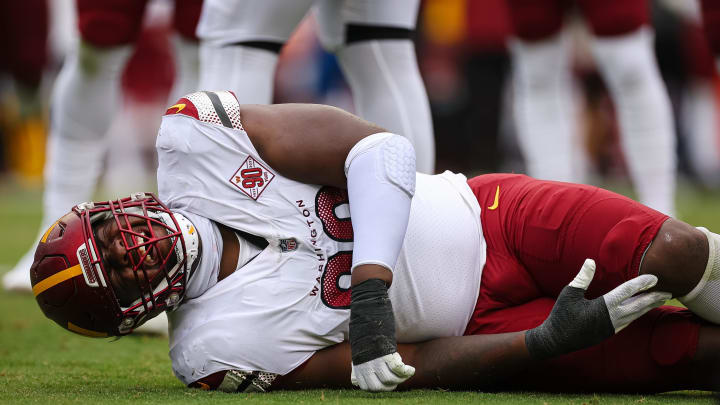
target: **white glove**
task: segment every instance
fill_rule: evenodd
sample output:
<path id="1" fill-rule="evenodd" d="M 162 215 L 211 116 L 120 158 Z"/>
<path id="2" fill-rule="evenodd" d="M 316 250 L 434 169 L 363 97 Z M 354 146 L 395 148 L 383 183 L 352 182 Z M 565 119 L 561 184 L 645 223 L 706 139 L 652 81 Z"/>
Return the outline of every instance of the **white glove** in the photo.
<path id="1" fill-rule="evenodd" d="M 351 383 L 355 386 L 367 391 L 393 391 L 398 385 L 414 375 L 415 371 L 414 367 L 404 364 L 399 353 L 395 352 L 357 365 L 352 364 Z"/>
<path id="2" fill-rule="evenodd" d="M 659 279 L 654 275 L 644 274 L 625 282 L 603 296 L 616 334 L 632 322 L 652 309 L 659 307 L 672 297 L 671 293 L 657 291 L 653 292 L 638 294 L 655 286 Z M 569 285 L 586 290 L 595 273 L 596 265 L 593 259 L 587 259 L 576 277 Z"/>

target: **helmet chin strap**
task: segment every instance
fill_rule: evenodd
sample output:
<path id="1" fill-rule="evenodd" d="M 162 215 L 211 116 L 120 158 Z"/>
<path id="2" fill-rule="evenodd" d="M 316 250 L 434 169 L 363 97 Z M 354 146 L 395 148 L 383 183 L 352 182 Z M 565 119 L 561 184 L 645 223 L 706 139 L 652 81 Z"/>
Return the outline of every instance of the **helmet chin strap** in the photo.
<path id="1" fill-rule="evenodd" d="M 188 279 L 192 275 L 193 266 L 199 255 L 199 236 L 197 231 L 193 224 L 185 217 L 181 214 L 173 211 L 173 215 L 179 226 L 185 245 L 185 249 L 187 257 Z M 182 246 L 176 246 L 176 252 L 181 255 L 182 253 Z M 165 213 L 161 213 L 161 216 L 165 216 L 169 217 L 169 215 Z"/>

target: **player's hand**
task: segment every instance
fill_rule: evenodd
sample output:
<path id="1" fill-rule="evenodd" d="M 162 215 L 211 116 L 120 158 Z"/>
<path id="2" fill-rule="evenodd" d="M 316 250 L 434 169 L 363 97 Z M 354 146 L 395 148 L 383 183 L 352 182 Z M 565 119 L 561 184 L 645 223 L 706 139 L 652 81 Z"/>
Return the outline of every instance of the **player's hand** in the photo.
<path id="1" fill-rule="evenodd" d="M 397 344 L 395 334 L 395 324 L 392 306 L 387 290 L 387 284 L 383 280 L 372 278 L 352 286 L 351 306 L 349 328 L 349 339 L 351 350 L 352 363 L 351 382 L 362 389 L 370 391 L 390 391 L 413 375 L 416 370 L 412 367 L 404 364 L 400 356 L 397 352 Z"/>
<path id="2" fill-rule="evenodd" d="M 399 353 L 395 352 L 358 365 L 352 364 L 351 383 L 355 386 L 367 391 L 393 391 L 398 385 L 414 375 L 415 371 L 414 367 L 404 364 Z"/>
<path id="3" fill-rule="evenodd" d="M 645 291 L 657 285 L 658 279 L 655 275 L 646 274 L 641 275 L 622 284 L 606 294 L 602 297 L 607 307 L 609 314 L 615 333 L 619 332 L 632 322 L 649 311 L 662 305 L 672 297 L 672 293 L 657 291 L 634 295 L 640 292 Z M 592 270 L 594 274 L 594 261 Z"/>
<path id="4" fill-rule="evenodd" d="M 562 290 L 548 318 L 540 326 L 526 332 L 526 342 L 528 350 L 533 357 L 543 359 L 561 355 L 592 346 L 606 339 L 652 309 L 660 306 L 671 297 L 671 293 L 653 292 L 638 294 L 657 285 L 657 277 L 653 275 L 642 275 L 624 283 L 603 296 L 590 300 L 585 299 L 584 295 L 593 278 L 596 266 L 592 259 L 586 259 L 580 271 L 573 281 Z"/>

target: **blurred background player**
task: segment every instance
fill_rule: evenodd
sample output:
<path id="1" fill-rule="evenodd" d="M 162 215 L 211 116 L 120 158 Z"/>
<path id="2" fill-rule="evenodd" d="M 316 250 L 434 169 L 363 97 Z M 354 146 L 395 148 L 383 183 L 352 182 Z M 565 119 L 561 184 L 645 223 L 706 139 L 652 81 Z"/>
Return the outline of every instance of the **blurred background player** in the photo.
<path id="1" fill-rule="evenodd" d="M 578 0 L 570 3 L 559 0 L 506 0 L 515 35 L 511 47 L 514 69 L 514 106 L 518 138 L 526 160 L 528 174 L 537 178 L 579 182 L 585 181 L 583 163 L 578 148 L 577 129 L 571 82 L 568 39 L 562 25 L 569 4 L 576 5 L 592 31 L 590 46 L 594 61 L 612 97 L 619 122 L 622 151 L 639 200 L 649 206 L 672 216 L 675 212 L 676 161 L 674 125 L 672 111 L 666 89 L 659 74 L 653 49 L 653 32 L 649 24 L 649 2 L 645 0 Z"/>
<path id="2" fill-rule="evenodd" d="M 509 99 L 506 95 L 510 64 L 506 41 L 511 32 L 511 26 L 506 8 L 505 0 L 423 0 L 419 24 L 418 50 L 420 70 L 427 88 L 433 117 L 437 158 L 436 171 L 449 170 L 468 173 L 522 171 L 522 158 L 517 151 L 512 131 L 510 109 L 505 106 Z"/>
<path id="3" fill-rule="evenodd" d="M 717 101 L 719 85 L 713 53 L 708 38 L 703 32 L 700 2 L 679 0 L 663 0 L 655 3 L 653 18 L 656 31 L 656 47 L 658 62 L 674 106 L 677 119 L 679 166 L 680 172 L 687 172 L 698 185 L 706 189 L 718 189 L 720 185 L 720 140 L 718 136 L 718 105 Z M 714 1 L 710 6 L 719 7 L 720 3 Z"/>
<path id="4" fill-rule="evenodd" d="M 49 13 L 47 0 L 32 0 L 24 1 L 0 0 L 0 33 L 3 40 L 0 44 L 0 73 L 3 77 L 0 83 L 0 141 L 0 170 L 6 167 L 24 182 L 37 182 L 41 175 L 44 156 L 45 128 L 45 117 L 41 93 L 42 79 L 49 61 L 50 50 L 48 45 Z M 30 20 L 25 16 L 33 16 Z"/>
<path id="5" fill-rule="evenodd" d="M 91 199 L 102 170 L 108 142 L 107 132 L 117 112 L 123 110 L 120 94 L 121 83 L 127 90 L 136 87 L 139 91 L 125 91 L 141 102 L 158 98 L 158 92 L 153 92 L 153 83 L 143 82 L 150 68 L 159 62 L 140 58 L 145 65 L 125 71 L 143 29 L 143 19 L 149 0 L 127 2 L 122 0 L 77 0 L 77 18 L 80 40 L 76 50 L 67 57 L 55 82 L 51 102 L 52 112 L 44 173 L 43 217 L 38 238 L 58 216 L 76 203 Z M 174 89 L 169 96 L 175 98 L 195 88 L 197 81 L 197 46 L 194 34 L 201 7 L 201 0 L 176 0 L 173 15 L 173 27 L 179 36 L 175 41 L 176 63 Z M 23 256 L 12 270 L 3 276 L 3 285 L 6 290 L 30 291 L 29 268 L 33 260 L 34 247 Z M 157 123 L 168 97 L 167 90 L 159 92 L 162 98 L 156 110 L 149 113 Z M 131 142 L 136 127 L 125 128 L 130 132 L 121 135 L 124 142 Z M 172 69 L 164 74 L 167 81 L 174 75 Z M 156 127 L 149 132 L 156 133 Z"/>
<path id="6" fill-rule="evenodd" d="M 716 0 L 700 0 L 702 11 L 702 18 L 704 30 L 716 60 L 717 67 L 720 71 L 720 3 Z"/>
<path id="7" fill-rule="evenodd" d="M 318 36 L 324 48 L 335 53 L 352 93 L 355 111 L 362 117 L 410 139 L 416 151 L 418 172 L 435 173 L 435 150 L 430 110 L 426 91 L 418 69 L 413 40 L 420 0 L 295 0 L 291 2 L 280 0 L 205 0 L 197 32 L 200 41 L 200 74 L 199 89 L 229 89 L 235 92 L 241 104 L 269 104 L 273 102 L 273 87 L 279 52 L 308 11 L 313 7 Z"/>

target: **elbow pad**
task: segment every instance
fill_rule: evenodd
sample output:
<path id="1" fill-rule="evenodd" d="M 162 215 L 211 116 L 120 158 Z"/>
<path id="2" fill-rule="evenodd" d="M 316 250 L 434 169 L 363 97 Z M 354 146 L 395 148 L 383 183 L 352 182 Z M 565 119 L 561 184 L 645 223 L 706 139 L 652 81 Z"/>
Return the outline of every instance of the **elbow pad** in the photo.
<path id="1" fill-rule="evenodd" d="M 345 163 L 345 170 L 354 238 L 352 269 L 362 264 L 378 264 L 392 271 L 396 263 L 405 235 L 409 219 L 411 200 L 415 192 L 416 170 L 414 149 L 409 141 L 404 137 L 389 133 L 377 133 L 363 139 L 354 146 L 349 153 Z"/>

